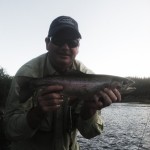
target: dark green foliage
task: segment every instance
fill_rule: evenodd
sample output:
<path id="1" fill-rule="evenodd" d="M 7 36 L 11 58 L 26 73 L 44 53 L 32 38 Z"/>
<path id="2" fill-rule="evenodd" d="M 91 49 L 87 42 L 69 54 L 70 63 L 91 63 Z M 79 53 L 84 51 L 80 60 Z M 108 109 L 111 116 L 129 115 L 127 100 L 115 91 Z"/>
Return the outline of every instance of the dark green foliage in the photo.
<path id="1" fill-rule="evenodd" d="M 5 105 L 5 104 L 7 97 L 10 87 L 12 79 L 12 77 L 5 73 L 4 69 L 2 68 L 0 68 L 0 107 L 2 107 L 2 109 Z"/>
<path id="2" fill-rule="evenodd" d="M 130 77 L 133 81 L 135 81 L 134 87 L 135 85 L 136 89 L 136 90 L 129 95 L 128 94 L 127 98 L 124 98 L 126 99 L 122 101 L 126 101 L 135 102 L 135 101 L 142 102 L 150 102 L 150 78 L 144 78 Z"/>
<path id="3" fill-rule="evenodd" d="M 150 78 L 133 78 L 134 82 L 135 80 L 135 84 L 136 90 L 133 92 L 134 96 L 140 97 L 138 96 L 146 97 L 144 96 L 149 97 L 150 97 Z"/>
<path id="4" fill-rule="evenodd" d="M 12 79 L 12 77 L 5 73 L 4 69 L 2 68 L 0 68 L 0 150 L 10 150 L 10 142 L 6 137 L 4 133 L 3 117 L 4 110 L 5 104 L 7 97 L 10 87 Z"/>

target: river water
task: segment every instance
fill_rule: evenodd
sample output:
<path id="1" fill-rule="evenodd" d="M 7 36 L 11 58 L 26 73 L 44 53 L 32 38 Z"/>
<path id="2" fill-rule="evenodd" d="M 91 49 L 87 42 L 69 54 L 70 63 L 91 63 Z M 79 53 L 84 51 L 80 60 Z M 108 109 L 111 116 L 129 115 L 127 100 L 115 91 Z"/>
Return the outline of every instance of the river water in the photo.
<path id="1" fill-rule="evenodd" d="M 82 150 L 150 150 L 150 104 L 129 103 L 117 103 L 103 109 L 102 108 L 101 115 L 104 121 L 104 130 L 101 135 L 100 135 L 89 140 L 84 138 L 79 134 L 78 137 L 78 141 Z"/>

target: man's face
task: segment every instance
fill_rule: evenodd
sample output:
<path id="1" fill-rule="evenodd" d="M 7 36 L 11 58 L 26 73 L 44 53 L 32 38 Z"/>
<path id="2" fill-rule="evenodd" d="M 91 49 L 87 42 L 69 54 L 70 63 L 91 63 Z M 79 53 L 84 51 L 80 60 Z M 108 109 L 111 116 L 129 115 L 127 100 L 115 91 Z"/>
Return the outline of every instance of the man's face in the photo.
<path id="1" fill-rule="evenodd" d="M 75 38 L 77 39 L 68 38 L 66 39 L 61 37 L 61 38 L 58 37 L 60 36 L 51 38 L 47 44 L 47 50 L 49 51 L 49 55 L 50 59 L 54 66 L 61 70 L 65 70 L 71 66 L 73 61 L 78 53 L 79 45 L 79 39 Z"/>

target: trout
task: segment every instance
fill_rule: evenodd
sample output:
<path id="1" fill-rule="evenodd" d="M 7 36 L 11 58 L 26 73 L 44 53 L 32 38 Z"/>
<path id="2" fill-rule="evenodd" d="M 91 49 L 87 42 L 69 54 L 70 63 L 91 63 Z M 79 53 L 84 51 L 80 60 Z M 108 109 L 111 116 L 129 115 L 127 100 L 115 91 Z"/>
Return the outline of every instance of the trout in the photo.
<path id="1" fill-rule="evenodd" d="M 21 102 L 24 102 L 33 95 L 34 92 L 43 87 L 51 85 L 62 85 L 63 87 L 63 89 L 62 94 L 66 96 L 73 96 L 82 97 L 89 96 L 96 93 L 97 92 L 104 89 L 105 88 L 109 88 L 113 89 L 115 88 L 119 90 L 121 94 L 128 94 L 135 90 L 137 88 L 133 87 L 133 86 L 135 82 L 132 80 L 131 79 L 118 76 L 111 75 L 93 74 L 86 74 L 79 71 L 75 71 L 74 73 L 69 73 L 62 75 L 53 75 L 43 78 L 35 78 L 24 76 L 17 76 L 15 77 L 17 82 L 19 86 L 19 95 Z"/>

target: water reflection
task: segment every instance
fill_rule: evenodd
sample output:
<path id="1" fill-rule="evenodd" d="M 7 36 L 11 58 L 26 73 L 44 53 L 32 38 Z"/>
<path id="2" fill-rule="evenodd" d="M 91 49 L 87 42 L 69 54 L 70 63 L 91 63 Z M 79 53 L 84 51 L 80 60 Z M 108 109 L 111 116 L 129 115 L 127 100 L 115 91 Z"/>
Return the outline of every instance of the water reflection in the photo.
<path id="1" fill-rule="evenodd" d="M 79 133 L 78 138 L 78 142 L 79 142 L 81 146 L 81 150 L 150 150 L 150 104 L 130 103 L 118 103 L 110 106 L 102 110 L 101 114 L 103 118 L 104 122 L 104 130 L 102 134 L 90 140 L 83 138 Z"/>

